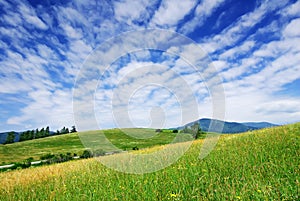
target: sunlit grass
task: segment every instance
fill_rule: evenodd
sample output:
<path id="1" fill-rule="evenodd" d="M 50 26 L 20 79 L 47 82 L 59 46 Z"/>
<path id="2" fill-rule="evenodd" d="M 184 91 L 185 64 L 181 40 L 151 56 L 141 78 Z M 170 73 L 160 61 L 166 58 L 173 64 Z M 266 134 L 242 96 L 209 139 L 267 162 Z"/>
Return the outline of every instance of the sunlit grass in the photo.
<path id="1" fill-rule="evenodd" d="M 187 153 L 174 164 L 162 170 L 152 173 L 139 175 L 122 173 L 108 168 L 93 159 L 75 161 L 59 164 L 3 173 L 0 174 L 0 200 L 121 200 L 299 200 L 300 162 L 300 123 L 276 128 L 272 128 L 238 135 L 225 135 L 221 137 L 217 146 L 203 161 L 198 158 L 202 140 L 195 141 Z M 139 150 L 139 152 L 154 152 L 161 148 L 155 147 L 147 150 Z M 116 160 L 120 155 L 107 156 L 110 160 Z M 180 146 L 180 144 L 174 144 L 173 146 Z"/>
<path id="2" fill-rule="evenodd" d="M 79 156 L 86 148 L 81 142 L 80 138 L 87 139 L 89 142 L 88 146 L 93 146 L 93 142 L 95 147 L 108 151 L 114 151 L 109 148 L 105 142 L 105 137 L 119 149 L 124 150 L 132 150 L 133 147 L 144 148 L 159 145 L 167 144 L 173 141 L 177 134 L 179 137 L 180 141 L 187 141 L 192 139 L 191 135 L 185 134 L 163 133 L 156 133 L 154 129 L 142 129 L 138 128 L 136 129 L 112 129 L 100 131 L 89 131 L 55 136 L 39 139 L 26 141 L 4 145 L 0 145 L 0 164 L 4 163 L 8 164 L 14 162 L 20 162 L 32 156 L 35 160 L 39 160 L 41 156 L 48 154 L 58 154 L 75 153 Z"/>

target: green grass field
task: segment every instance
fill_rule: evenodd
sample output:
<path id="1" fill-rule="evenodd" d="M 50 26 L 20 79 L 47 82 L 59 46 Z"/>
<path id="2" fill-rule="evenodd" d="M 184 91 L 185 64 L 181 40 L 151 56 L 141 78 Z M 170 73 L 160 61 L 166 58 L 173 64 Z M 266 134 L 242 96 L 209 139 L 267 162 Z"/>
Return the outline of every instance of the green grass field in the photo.
<path id="1" fill-rule="evenodd" d="M 60 135 L 39 139 L 26 141 L 10 144 L 4 145 L 0 145 L 0 163 L 8 164 L 14 162 L 19 162 L 24 160 L 32 156 L 35 160 L 39 160 L 41 156 L 45 155 L 49 153 L 53 154 L 66 153 L 75 153 L 79 155 L 82 153 L 85 148 L 82 144 L 80 140 L 79 136 L 85 138 L 89 137 L 92 139 L 96 137 L 100 137 L 104 138 L 103 133 L 104 133 L 106 138 L 110 140 L 114 145 L 120 149 L 125 150 L 130 150 L 134 147 L 143 148 L 159 145 L 168 144 L 175 138 L 176 134 L 168 133 L 155 133 L 155 129 L 143 129 L 138 128 L 134 129 L 112 129 L 101 131 L 89 131 L 85 132 L 68 134 L 64 135 Z M 96 142 L 96 147 L 101 148 L 105 150 L 110 149 L 106 147 L 105 141 L 104 139 Z M 186 141 L 192 139 L 190 135 L 186 134 L 177 134 L 177 135 L 181 136 L 181 141 Z M 114 151 L 113 149 L 108 151 Z"/>
<path id="2" fill-rule="evenodd" d="M 223 135 L 215 148 L 203 161 L 198 158 L 202 140 L 195 141 L 187 153 L 174 164 L 157 172 L 139 175 L 122 173 L 109 169 L 94 159 L 81 160 L 47 166 L 38 167 L 15 171 L 0 173 L 0 200 L 66 200 L 155 200 L 300 200 L 300 123 L 281 127 L 265 129 L 237 135 Z M 122 153 L 105 157 L 110 160 L 120 159 Z M 182 146 L 182 143 L 162 146 Z M 158 148 L 148 148 L 149 153 Z"/>

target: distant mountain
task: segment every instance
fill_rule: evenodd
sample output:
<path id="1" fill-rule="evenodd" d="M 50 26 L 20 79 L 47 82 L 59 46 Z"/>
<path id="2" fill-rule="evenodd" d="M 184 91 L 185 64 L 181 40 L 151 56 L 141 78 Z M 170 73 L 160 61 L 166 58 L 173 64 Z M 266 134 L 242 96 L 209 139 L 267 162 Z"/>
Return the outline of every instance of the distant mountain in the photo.
<path id="1" fill-rule="evenodd" d="M 0 144 L 3 144 L 6 140 L 7 136 L 9 132 L 3 132 L 1 133 L 0 134 Z M 15 132 L 15 138 L 14 142 L 18 142 L 20 137 L 20 133 L 22 132 Z"/>
<path id="2" fill-rule="evenodd" d="M 0 144 L 2 144 L 6 141 L 7 133 L 0 133 Z"/>
<path id="3" fill-rule="evenodd" d="M 198 120 L 199 123 L 202 130 L 208 132 L 206 131 L 213 132 L 220 132 L 220 129 L 223 123 L 223 126 L 222 133 L 238 133 L 245 132 L 251 130 L 255 130 L 264 128 L 269 127 L 277 126 L 277 125 L 266 122 L 249 122 L 245 123 L 231 122 L 224 121 L 212 119 L 204 118 Z M 185 125 L 185 126 L 189 126 L 193 125 L 193 124 L 198 121 L 195 121 Z M 177 129 L 182 129 L 185 127 L 183 126 L 184 127 L 180 127 Z M 212 126 L 210 129 L 209 127 L 212 122 Z"/>
<path id="4" fill-rule="evenodd" d="M 278 126 L 278 125 L 267 122 L 245 122 L 241 124 L 251 127 L 259 128 L 258 129 L 271 127 Z"/>

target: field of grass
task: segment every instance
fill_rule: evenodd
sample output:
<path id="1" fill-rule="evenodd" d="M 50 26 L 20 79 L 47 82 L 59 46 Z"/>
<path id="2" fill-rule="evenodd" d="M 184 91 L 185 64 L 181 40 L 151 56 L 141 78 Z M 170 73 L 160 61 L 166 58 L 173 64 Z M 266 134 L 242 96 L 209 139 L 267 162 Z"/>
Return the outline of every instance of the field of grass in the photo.
<path id="1" fill-rule="evenodd" d="M 71 134 L 54 136 L 50 137 L 14 143 L 12 144 L 0 145 L 0 164 L 2 163 L 19 162 L 28 158 L 32 157 L 37 160 L 39 160 L 40 156 L 46 155 L 48 153 L 68 153 L 66 152 L 75 153 L 80 153 L 85 149 L 81 143 L 77 133 L 73 133 Z"/>
<path id="2" fill-rule="evenodd" d="M 238 135 L 223 135 L 215 148 L 203 161 L 198 158 L 202 140 L 195 141 L 188 152 L 174 164 L 157 172 L 139 175 L 122 173 L 107 168 L 94 159 L 82 160 L 9 172 L 0 173 L 0 201 L 13 200 L 100 200 L 300 200 L 300 123 L 281 127 L 265 129 Z M 105 158 L 113 161 L 121 158 L 123 154 L 115 154 Z M 162 146 L 172 146 L 180 148 L 183 143 Z M 147 149 L 151 152 L 158 147 Z"/>
<path id="3" fill-rule="evenodd" d="M 35 160 L 39 160 L 41 156 L 43 156 L 49 153 L 53 154 L 68 153 L 75 153 L 79 155 L 82 153 L 85 148 L 82 144 L 80 140 L 79 136 L 85 138 L 89 137 L 92 139 L 96 137 L 96 136 L 104 139 L 96 142 L 96 146 L 105 150 L 109 149 L 105 143 L 105 138 L 109 139 L 117 148 L 124 150 L 130 150 L 134 147 L 143 148 L 150 147 L 156 145 L 161 145 L 169 143 L 175 138 L 176 134 L 170 133 L 155 133 L 154 129 L 138 129 L 113 129 L 101 131 L 91 131 L 61 135 L 38 139 L 3 145 L 0 145 L 0 166 L 2 162 L 7 164 L 22 161 L 32 156 Z M 183 137 L 180 139 L 183 141 L 191 140 L 191 136 L 187 134 L 177 134 Z M 104 138 L 103 133 L 106 134 Z M 113 149 L 108 151 L 114 151 Z"/>

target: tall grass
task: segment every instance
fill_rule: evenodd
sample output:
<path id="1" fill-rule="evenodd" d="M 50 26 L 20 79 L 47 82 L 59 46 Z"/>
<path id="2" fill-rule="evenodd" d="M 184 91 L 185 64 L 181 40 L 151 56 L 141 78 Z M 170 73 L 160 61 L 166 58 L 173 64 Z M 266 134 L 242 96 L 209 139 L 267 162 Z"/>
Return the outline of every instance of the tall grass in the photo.
<path id="1" fill-rule="evenodd" d="M 198 158 L 202 140 L 195 141 L 188 152 L 174 164 L 162 170 L 152 173 L 139 175 L 122 173 L 107 168 L 100 163 L 93 159 L 74 161 L 60 164 L 4 173 L 0 173 L 0 200 L 121 200 L 300 200 L 300 162 L 299 158 L 300 152 L 300 123 L 276 128 L 272 128 L 238 135 L 225 135 L 221 137 L 217 146 L 203 161 Z M 113 160 L 120 157 L 120 155 L 106 156 Z M 181 146 L 181 144 L 174 144 L 170 146 Z M 147 150 L 151 152 L 158 147 Z"/>

